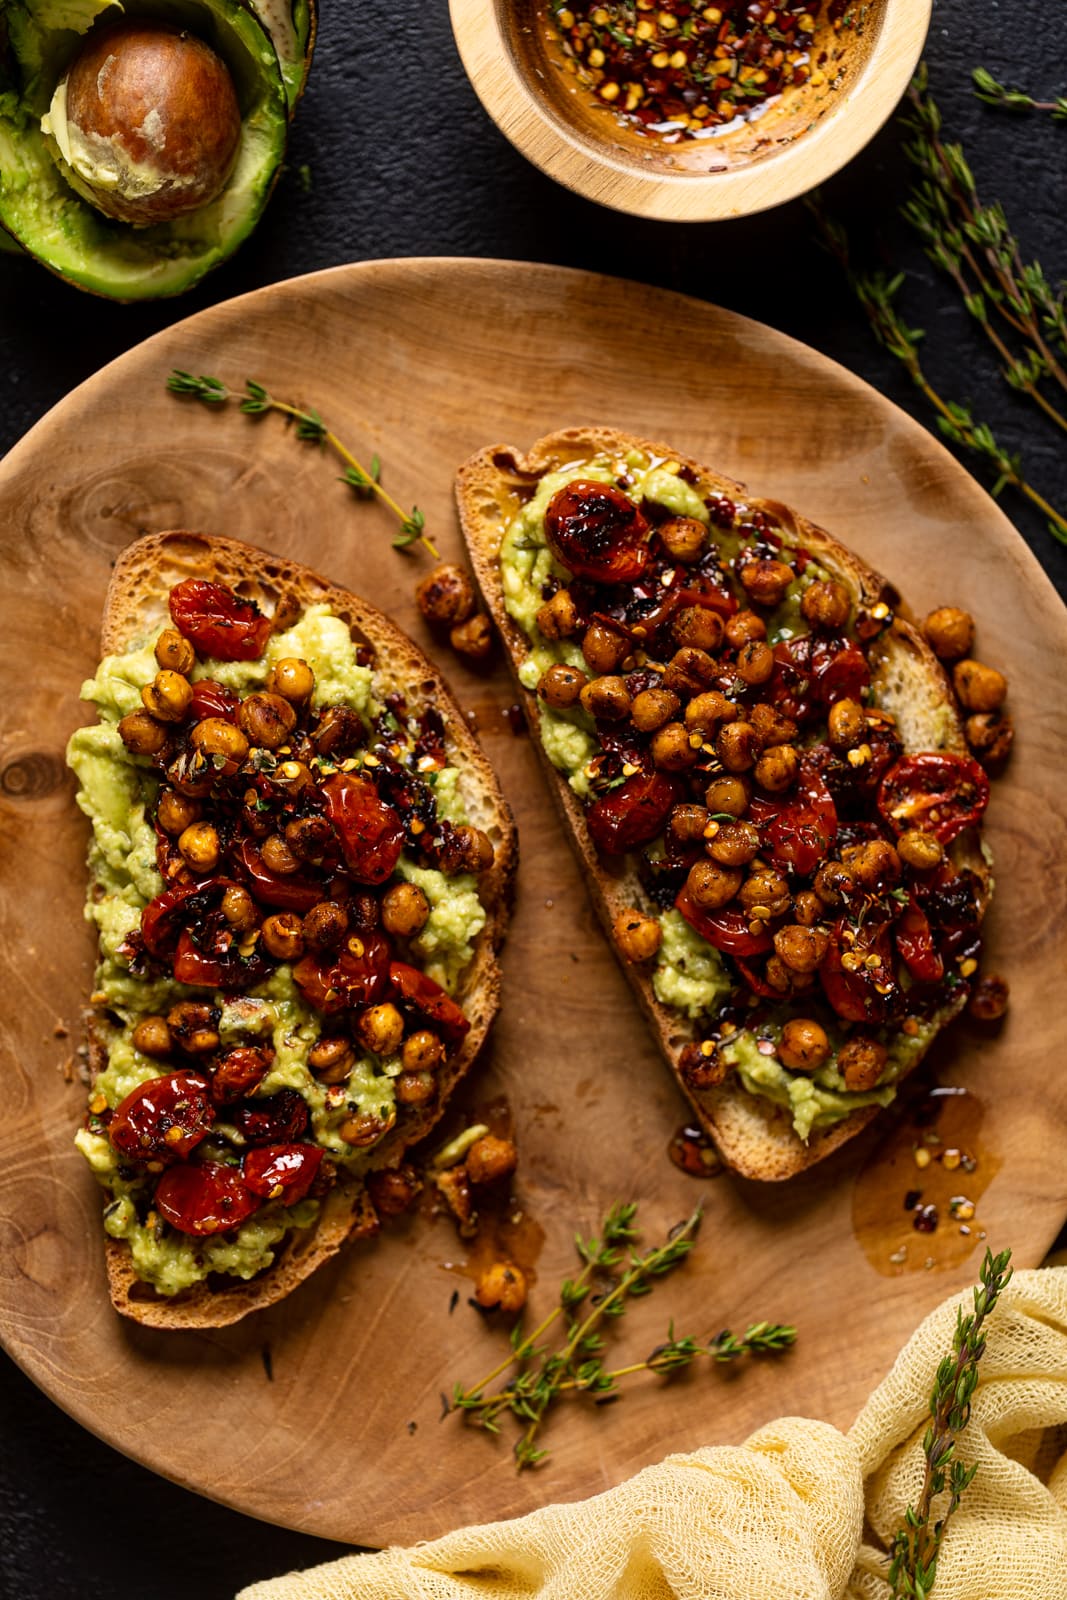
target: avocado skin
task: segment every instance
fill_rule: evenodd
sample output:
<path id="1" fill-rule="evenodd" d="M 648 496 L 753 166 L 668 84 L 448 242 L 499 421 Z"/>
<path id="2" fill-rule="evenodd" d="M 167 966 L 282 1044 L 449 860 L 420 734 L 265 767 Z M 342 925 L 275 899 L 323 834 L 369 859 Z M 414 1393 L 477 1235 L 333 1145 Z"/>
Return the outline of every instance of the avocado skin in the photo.
<path id="1" fill-rule="evenodd" d="M 279 174 L 285 150 L 290 103 L 278 55 L 264 24 L 243 0 L 133 0 L 121 9 L 105 0 L 0 0 L 0 224 L 24 250 L 66 281 L 88 292 L 125 302 L 168 297 L 185 292 L 237 249 L 257 224 Z M 230 66 L 242 113 L 241 141 L 234 171 L 215 201 L 174 222 L 139 228 L 106 218 L 71 188 L 57 168 L 39 126 L 53 91 L 90 25 L 113 9 L 115 14 L 165 20 L 190 29 L 214 48 Z"/>

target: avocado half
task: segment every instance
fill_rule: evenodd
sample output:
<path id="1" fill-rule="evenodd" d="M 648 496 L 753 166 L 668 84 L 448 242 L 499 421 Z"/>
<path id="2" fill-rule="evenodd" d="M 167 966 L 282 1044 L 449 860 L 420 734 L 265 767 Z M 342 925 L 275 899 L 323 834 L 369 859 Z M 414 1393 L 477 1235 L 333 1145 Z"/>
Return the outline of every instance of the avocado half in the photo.
<path id="1" fill-rule="evenodd" d="M 0 0 L 0 223 L 24 249 L 69 282 L 100 295 L 128 302 L 180 294 L 233 253 L 255 226 L 267 202 L 285 152 L 290 102 L 288 83 L 293 83 L 293 101 L 300 93 L 315 22 L 305 1 L 257 0 L 264 11 L 287 16 L 293 32 L 288 52 L 290 75 L 287 80 L 266 21 L 241 0 L 93 0 Z M 123 18 L 162 20 L 191 32 L 209 44 L 228 65 L 236 90 L 243 122 L 235 167 L 223 190 L 210 203 L 176 220 L 141 228 L 105 217 L 71 188 L 54 161 L 39 124 L 57 84 L 93 24 Z M 306 13 L 305 46 L 299 45 L 298 11 Z"/>
<path id="2" fill-rule="evenodd" d="M 248 0 L 251 8 L 271 36 L 280 63 L 291 116 L 302 93 L 311 64 L 317 28 L 317 9 L 315 0 Z"/>

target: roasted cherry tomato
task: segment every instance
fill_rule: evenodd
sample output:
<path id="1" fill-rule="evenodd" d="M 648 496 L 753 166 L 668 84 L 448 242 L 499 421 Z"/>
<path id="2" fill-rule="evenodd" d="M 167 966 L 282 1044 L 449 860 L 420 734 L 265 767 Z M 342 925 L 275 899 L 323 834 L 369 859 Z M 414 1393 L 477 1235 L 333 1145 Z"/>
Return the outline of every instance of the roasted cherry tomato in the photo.
<path id="1" fill-rule="evenodd" d="M 283 1199 L 286 1205 L 293 1205 L 306 1197 L 319 1171 L 324 1153 L 320 1147 L 303 1143 L 283 1143 L 250 1150 L 244 1155 L 242 1166 L 244 1183 L 253 1193 L 266 1199 Z"/>
<path id="2" fill-rule="evenodd" d="M 175 626 L 200 654 L 226 661 L 253 661 L 263 655 L 272 629 L 271 619 L 264 615 L 253 601 L 240 597 L 231 589 L 206 580 L 188 579 L 171 589 L 169 600 L 170 613 Z"/>
<path id="3" fill-rule="evenodd" d="M 211 1096 L 217 1105 L 228 1104 L 243 1097 L 252 1091 L 266 1074 L 274 1055 L 273 1049 L 255 1046 L 238 1046 L 227 1051 L 217 1064 L 211 1078 Z"/>
<path id="4" fill-rule="evenodd" d="M 943 844 L 949 843 L 968 827 L 978 825 L 988 803 L 990 790 L 988 777 L 977 761 L 970 757 L 947 752 L 931 752 L 904 757 L 893 766 L 882 781 L 878 796 L 878 808 L 882 816 L 898 834 L 915 827 L 931 833 Z"/>
<path id="5" fill-rule="evenodd" d="M 712 610 L 727 619 L 738 610 L 738 603 L 733 595 L 712 583 L 710 579 L 699 578 L 696 583 L 691 581 L 683 586 L 672 585 L 659 597 L 655 606 L 632 622 L 624 625 L 612 618 L 606 619 L 616 626 L 625 626 L 625 632 L 638 643 L 647 641 L 680 610 L 692 607 L 701 607 Z"/>
<path id="6" fill-rule="evenodd" d="M 619 855 L 649 842 L 662 831 L 671 810 L 684 791 L 679 781 L 659 772 L 634 774 L 619 787 L 593 802 L 586 814 L 587 826 L 596 848 L 605 855 Z"/>
<path id="7" fill-rule="evenodd" d="M 470 1029 L 470 1021 L 456 1002 L 452 1000 L 445 990 L 421 971 L 404 963 L 393 961 L 389 967 L 389 983 L 402 1000 L 421 1013 L 449 1040 L 455 1041 L 463 1037 Z"/>
<path id="8" fill-rule="evenodd" d="M 226 986 L 227 968 L 225 963 L 217 957 L 205 954 L 197 948 L 188 930 L 184 929 L 180 934 L 173 962 L 173 977 L 176 982 L 192 986 L 215 988 Z"/>
<path id="9" fill-rule="evenodd" d="M 544 521 L 547 543 L 558 560 L 578 577 L 607 584 L 631 582 L 641 576 L 651 559 L 648 541 L 649 523 L 627 495 L 613 485 L 577 479 L 559 489 L 549 502 Z"/>
<path id="10" fill-rule="evenodd" d="M 894 938 L 899 955 L 913 978 L 920 983 L 939 983 L 944 975 L 944 962 L 935 945 L 929 920 L 913 898 L 896 923 L 894 929 Z"/>
<path id="11" fill-rule="evenodd" d="M 801 763 L 798 781 L 788 798 L 768 799 L 757 796 L 750 802 L 747 817 L 759 830 L 762 849 L 772 857 L 776 864 L 804 876 L 810 875 L 829 854 L 837 833 L 838 819 L 833 799 L 817 769 L 806 760 Z"/>
<path id="12" fill-rule="evenodd" d="M 248 1143 L 253 1145 L 274 1144 L 296 1140 L 306 1131 L 309 1119 L 308 1106 L 300 1094 L 294 1089 L 283 1089 L 273 1095 L 249 1100 L 233 1108 L 228 1118 Z"/>
<path id="13" fill-rule="evenodd" d="M 263 862 L 259 851 L 250 840 L 244 839 L 236 846 L 235 855 L 240 871 L 255 899 L 267 907 L 306 913 L 324 897 L 320 887 L 297 875 L 281 875 L 272 873 Z"/>
<path id="14" fill-rule="evenodd" d="M 870 682 L 869 666 L 860 648 L 850 641 L 828 639 L 805 634 L 789 640 L 783 640 L 774 646 L 775 670 L 764 694 L 785 717 L 803 723 L 842 698 L 858 698 Z"/>
<path id="15" fill-rule="evenodd" d="M 116 1108 L 108 1127 L 108 1136 L 115 1150 L 128 1159 L 162 1161 L 178 1160 L 187 1156 L 206 1135 L 214 1122 L 215 1114 L 206 1077 L 189 1071 L 176 1071 L 148 1081 L 131 1091 Z"/>
<path id="16" fill-rule="evenodd" d="M 216 906 L 229 880 L 222 878 L 210 878 L 197 883 L 178 886 L 155 897 L 141 912 L 141 933 L 145 947 L 150 954 L 158 957 L 167 955 L 172 951 L 185 924 L 201 917 Z"/>
<path id="17" fill-rule="evenodd" d="M 403 848 L 405 837 L 404 823 L 398 812 L 381 798 L 374 784 L 367 779 L 354 774 L 339 772 L 327 779 L 321 788 L 328 818 L 337 832 L 347 868 L 359 883 L 380 885 L 393 873 Z"/>
<path id="18" fill-rule="evenodd" d="M 387 984 L 391 951 L 388 941 L 379 931 L 362 932 L 350 939 L 338 957 L 305 956 L 293 967 L 293 978 L 307 1003 L 323 1014 L 332 1014 L 348 1008 L 374 1004 L 382 998 Z"/>
<path id="19" fill-rule="evenodd" d="M 185 1164 L 169 1169 L 160 1179 L 154 1197 L 155 1208 L 163 1219 L 180 1232 L 196 1236 L 212 1235 L 235 1228 L 259 1208 L 262 1200 L 244 1184 L 237 1168 L 219 1163 Z"/>
<path id="20" fill-rule="evenodd" d="M 763 925 L 756 934 L 751 932 L 750 921 L 739 909 L 728 907 L 715 911 L 707 911 L 697 905 L 684 885 L 675 899 L 675 907 L 690 925 L 715 948 L 733 957 L 749 957 L 769 950 L 773 943 L 772 933 Z"/>
<path id="21" fill-rule="evenodd" d="M 840 919 L 832 930 L 827 955 L 819 970 L 819 977 L 828 1001 L 842 1019 L 858 1022 L 879 1023 L 888 1018 L 897 989 L 893 965 L 888 923 L 869 919 L 858 928 L 850 925 L 847 919 Z M 866 959 L 876 957 L 878 966 L 868 967 Z M 847 955 L 850 965 L 846 968 L 843 959 Z M 853 936 L 851 940 L 844 938 L 847 931 Z"/>
<path id="22" fill-rule="evenodd" d="M 213 679 L 205 678 L 192 683 L 191 719 L 198 722 L 208 718 L 217 718 L 234 722 L 241 698 L 232 690 Z"/>

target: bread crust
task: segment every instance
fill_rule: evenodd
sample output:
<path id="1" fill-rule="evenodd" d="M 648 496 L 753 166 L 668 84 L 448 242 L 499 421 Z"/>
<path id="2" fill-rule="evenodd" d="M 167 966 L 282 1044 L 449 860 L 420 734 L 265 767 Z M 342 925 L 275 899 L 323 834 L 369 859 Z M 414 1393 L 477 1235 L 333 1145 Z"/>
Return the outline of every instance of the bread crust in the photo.
<path id="1" fill-rule="evenodd" d="M 609 937 L 616 914 L 647 899 L 634 873 L 608 869 L 598 855 L 586 827 L 584 808 L 562 774 L 551 765 L 541 744 L 536 696 L 518 683 L 518 669 L 530 650 L 525 634 L 505 609 L 498 558 L 502 537 L 512 518 L 545 474 L 603 453 L 619 458 L 633 448 L 661 461 L 672 460 L 693 473 L 699 494 L 723 494 L 771 517 L 788 544 L 803 546 L 848 589 L 854 603 L 869 608 L 883 600 L 897 612 L 893 623 L 868 654 L 881 705 L 898 716 L 898 730 L 907 752 L 938 747 L 963 754 L 967 749 L 960 718 L 944 671 L 918 629 L 908 620 L 895 587 L 831 535 L 782 502 L 751 495 L 745 486 L 704 466 L 670 446 L 603 427 L 568 427 L 541 438 L 525 454 L 509 444 L 492 445 L 472 456 L 457 472 L 456 495 L 460 521 L 474 572 L 486 606 L 503 637 L 533 741 L 598 914 Z M 744 1177 L 779 1182 L 812 1167 L 864 1129 L 878 1113 L 879 1107 L 861 1108 L 831 1127 L 814 1132 L 806 1144 L 794 1133 L 788 1110 L 745 1090 L 734 1074 L 723 1084 L 701 1092 L 689 1089 L 678 1063 L 684 1046 L 698 1035 L 688 1017 L 656 1000 L 649 972 L 618 958 L 661 1051 L 678 1083 L 726 1163 Z M 989 873 L 976 833 L 962 834 L 950 851 L 957 865 L 970 867 L 979 878 L 983 911 L 990 891 Z M 963 1003 L 963 997 L 939 1014 L 939 1027 L 951 1019 Z"/>
<path id="2" fill-rule="evenodd" d="M 441 673 L 402 631 L 374 606 L 301 565 L 240 541 L 173 529 L 136 540 L 117 560 L 106 597 L 101 632 L 101 655 L 119 653 L 168 624 L 167 597 L 173 585 L 187 578 L 206 578 L 228 585 L 283 618 L 295 618 L 312 604 L 325 604 L 350 626 L 354 638 L 374 651 L 374 670 L 385 683 L 403 693 L 412 711 L 433 704 L 444 716 L 447 759 L 460 770 L 460 786 L 473 822 L 489 834 L 495 846 L 494 866 L 480 880 L 479 893 L 488 916 L 457 995 L 472 1024 L 460 1048 L 438 1075 L 440 1091 L 432 1107 L 411 1109 L 373 1152 L 371 1168 L 392 1166 L 432 1129 L 483 1044 L 500 1002 L 499 951 L 503 943 L 512 900 L 518 851 L 514 820 L 492 770 Z M 278 1248 L 272 1265 L 249 1281 L 211 1278 L 173 1297 L 160 1296 L 136 1275 L 129 1248 L 123 1241 L 106 1238 L 107 1277 L 112 1300 L 118 1312 L 144 1325 L 159 1328 L 217 1328 L 280 1301 L 350 1240 L 376 1233 L 378 1220 L 362 1182 L 343 1174 L 328 1195 L 313 1228 L 293 1231 Z M 107 1066 L 110 1024 L 94 1011 L 87 1022 L 91 1082 Z"/>

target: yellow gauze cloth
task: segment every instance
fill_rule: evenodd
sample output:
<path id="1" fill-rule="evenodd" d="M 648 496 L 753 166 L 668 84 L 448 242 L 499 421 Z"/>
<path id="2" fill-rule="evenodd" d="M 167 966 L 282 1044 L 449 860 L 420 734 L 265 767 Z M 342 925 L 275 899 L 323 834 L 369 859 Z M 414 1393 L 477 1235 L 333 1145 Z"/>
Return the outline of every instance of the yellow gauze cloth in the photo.
<path id="1" fill-rule="evenodd" d="M 789 1417 L 763 1427 L 739 1447 L 712 1447 L 669 1457 L 606 1493 L 576 1504 L 551 1506 L 516 1520 L 465 1529 L 415 1548 L 353 1555 L 322 1567 L 246 1588 L 237 1600 L 592 1600 L 889 1600 L 884 1547 L 919 1494 L 924 1470 L 922 1442 L 936 1367 L 951 1348 L 958 1304 L 970 1307 L 970 1294 L 944 1303 L 919 1327 L 846 1436 L 825 1423 Z M 979 1470 L 946 1531 L 938 1568 L 935 1600 L 1067 1600 L 1067 1266 L 1017 1273 L 990 1319 L 979 1383 L 958 1453 Z M 883 1543 L 881 1549 L 863 1542 L 864 1529 Z"/>

